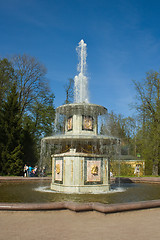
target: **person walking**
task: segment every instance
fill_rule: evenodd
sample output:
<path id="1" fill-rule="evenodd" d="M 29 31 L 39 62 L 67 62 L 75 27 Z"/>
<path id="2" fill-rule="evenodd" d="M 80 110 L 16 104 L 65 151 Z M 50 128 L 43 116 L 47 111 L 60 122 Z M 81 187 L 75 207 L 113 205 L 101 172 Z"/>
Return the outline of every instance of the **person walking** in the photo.
<path id="1" fill-rule="evenodd" d="M 25 163 L 24 168 L 24 177 L 28 177 L 27 176 L 28 167 Z"/>
<path id="2" fill-rule="evenodd" d="M 28 172 L 29 177 L 33 176 L 32 175 L 32 169 L 34 169 L 30 166 L 29 165 Z"/>

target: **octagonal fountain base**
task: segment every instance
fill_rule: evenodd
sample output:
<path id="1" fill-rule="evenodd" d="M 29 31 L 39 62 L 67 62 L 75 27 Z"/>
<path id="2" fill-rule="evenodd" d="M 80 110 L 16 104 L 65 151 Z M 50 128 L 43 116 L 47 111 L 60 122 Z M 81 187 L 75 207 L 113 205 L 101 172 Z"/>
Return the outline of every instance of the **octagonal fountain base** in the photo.
<path id="1" fill-rule="evenodd" d="M 51 189 L 56 191 L 70 193 L 97 193 L 106 192 L 110 190 L 108 165 L 109 167 L 107 156 L 101 155 L 81 153 L 76 151 L 75 149 L 70 149 L 70 152 L 58 154 L 52 156 L 52 178 Z"/>

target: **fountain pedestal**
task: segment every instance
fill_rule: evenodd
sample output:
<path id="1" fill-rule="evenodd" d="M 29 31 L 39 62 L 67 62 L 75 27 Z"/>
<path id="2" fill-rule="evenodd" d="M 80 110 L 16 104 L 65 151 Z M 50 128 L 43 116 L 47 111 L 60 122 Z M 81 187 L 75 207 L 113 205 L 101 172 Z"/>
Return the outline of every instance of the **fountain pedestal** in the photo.
<path id="1" fill-rule="evenodd" d="M 105 192 L 109 191 L 110 187 L 109 183 L 108 166 L 108 161 L 107 156 L 103 156 L 99 155 L 82 153 L 76 153 L 75 149 L 70 149 L 70 152 L 65 153 L 61 154 L 57 154 L 52 156 L 52 178 L 51 189 L 62 192 L 71 193 L 88 193 Z"/>

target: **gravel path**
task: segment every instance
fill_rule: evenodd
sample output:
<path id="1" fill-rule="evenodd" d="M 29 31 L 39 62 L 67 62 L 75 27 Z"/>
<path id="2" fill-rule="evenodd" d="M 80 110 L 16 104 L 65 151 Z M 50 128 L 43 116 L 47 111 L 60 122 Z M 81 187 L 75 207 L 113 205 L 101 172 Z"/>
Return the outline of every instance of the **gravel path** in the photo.
<path id="1" fill-rule="evenodd" d="M 37 239 L 50 240 L 94 240 L 136 240 L 143 240 L 141 239 L 150 240 L 160 240 L 160 208 L 155 209 L 151 209 L 136 211 L 118 213 L 110 214 L 104 214 L 93 211 L 94 212 L 82 212 L 78 213 L 67 210 L 53 211 L 0 211 L 0 240 L 33 240 Z"/>

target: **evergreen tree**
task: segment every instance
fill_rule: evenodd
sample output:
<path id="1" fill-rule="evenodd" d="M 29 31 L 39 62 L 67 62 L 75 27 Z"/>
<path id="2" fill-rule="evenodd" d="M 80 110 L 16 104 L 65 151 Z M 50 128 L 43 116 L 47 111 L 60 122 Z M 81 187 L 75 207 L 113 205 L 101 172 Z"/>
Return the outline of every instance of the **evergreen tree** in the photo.
<path id="1" fill-rule="evenodd" d="M 1 165 L 1 171 L 3 175 L 19 175 L 22 173 L 23 169 L 23 162 L 22 157 L 23 157 L 21 141 L 22 133 L 22 121 L 20 111 L 20 106 L 18 100 L 18 95 L 17 91 L 16 84 L 14 83 L 8 96 L 6 101 L 4 103 L 3 101 L 1 112 L 0 133 L 1 137 L 0 141 L 1 151 L 0 155 Z"/>
<path id="2" fill-rule="evenodd" d="M 26 123 L 25 127 L 24 125 L 23 128 L 22 137 L 23 155 L 23 162 L 28 165 L 35 166 L 37 164 L 39 157 L 39 146 L 37 146 L 37 140 L 34 135 L 34 134 L 31 128 L 32 124 Z"/>

